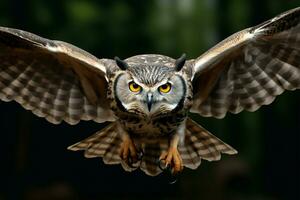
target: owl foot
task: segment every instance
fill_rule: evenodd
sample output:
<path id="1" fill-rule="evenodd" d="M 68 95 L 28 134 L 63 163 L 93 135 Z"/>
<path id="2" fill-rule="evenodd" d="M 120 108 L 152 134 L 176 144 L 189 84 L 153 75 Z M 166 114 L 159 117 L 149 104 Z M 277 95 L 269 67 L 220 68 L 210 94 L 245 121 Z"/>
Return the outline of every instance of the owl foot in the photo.
<path id="1" fill-rule="evenodd" d="M 159 158 L 159 166 L 163 171 L 166 169 L 170 169 L 172 174 L 177 174 L 183 170 L 183 163 L 180 155 L 176 147 L 170 147 L 167 152 L 163 152 Z"/>
<path id="2" fill-rule="evenodd" d="M 119 156 L 120 154 L 121 159 L 123 159 L 129 166 L 134 168 L 133 164 L 137 162 L 137 161 L 141 159 L 141 155 L 138 152 L 131 138 L 130 137 L 126 137 L 121 144 L 120 151 Z"/>

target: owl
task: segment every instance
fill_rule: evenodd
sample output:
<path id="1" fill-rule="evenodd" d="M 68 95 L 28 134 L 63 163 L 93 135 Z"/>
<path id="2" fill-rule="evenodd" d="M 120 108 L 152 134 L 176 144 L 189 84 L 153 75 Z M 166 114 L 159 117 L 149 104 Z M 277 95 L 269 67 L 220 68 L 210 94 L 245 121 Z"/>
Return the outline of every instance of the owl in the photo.
<path id="1" fill-rule="evenodd" d="M 25 31 L 4 27 L 0 27 L 0 98 L 4 101 L 15 100 L 28 110 L 54 124 L 58 124 L 64 121 L 72 125 L 76 124 L 83 120 L 92 120 L 98 123 L 109 122 L 107 126 L 93 135 L 69 147 L 72 151 L 83 150 L 86 158 L 102 157 L 105 164 L 120 164 L 128 172 L 139 168 L 148 175 L 155 176 L 168 169 L 174 174 L 181 172 L 184 167 L 195 169 L 199 166 L 202 160 L 215 161 L 220 159 L 221 154 L 237 154 L 236 150 L 222 141 L 187 116 L 190 111 L 205 117 L 223 118 L 229 112 L 236 114 L 243 110 L 254 111 L 263 105 L 268 105 L 285 90 L 300 89 L 300 8 L 295 8 L 254 27 L 248 28 L 234 34 L 221 42 L 197 58 L 188 60 L 184 54 L 177 60 L 164 55 L 151 54 L 137 55 L 123 60 L 117 57 L 113 59 L 100 59 L 68 43 L 46 39 Z"/>

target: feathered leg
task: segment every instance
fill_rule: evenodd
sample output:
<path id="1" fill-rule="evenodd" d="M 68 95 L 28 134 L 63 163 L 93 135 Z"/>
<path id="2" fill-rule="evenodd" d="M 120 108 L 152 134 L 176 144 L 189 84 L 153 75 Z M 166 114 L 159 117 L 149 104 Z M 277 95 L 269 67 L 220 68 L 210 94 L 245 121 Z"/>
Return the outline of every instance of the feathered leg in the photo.
<path id="1" fill-rule="evenodd" d="M 124 130 L 120 124 L 120 123 L 117 122 L 117 128 L 122 140 L 119 152 L 120 157 L 130 166 L 138 161 L 138 152 L 134 143 L 129 134 Z"/>
<path id="2" fill-rule="evenodd" d="M 185 120 L 179 127 L 176 133 L 173 135 L 172 136 L 169 141 L 169 147 L 167 151 L 162 152 L 162 153 L 159 158 L 159 161 L 164 161 L 164 166 L 161 168 L 166 168 L 171 167 L 172 173 L 173 174 L 177 174 L 183 170 L 183 162 L 179 152 L 178 149 L 179 142 L 181 141 L 184 136 L 186 125 L 185 127 L 186 123 Z"/>
<path id="3" fill-rule="evenodd" d="M 137 150 L 133 141 L 130 137 L 129 134 L 125 133 L 122 138 L 122 140 L 119 154 L 122 159 L 129 165 L 133 164 L 131 163 L 136 163 L 138 161 L 138 157 Z"/>

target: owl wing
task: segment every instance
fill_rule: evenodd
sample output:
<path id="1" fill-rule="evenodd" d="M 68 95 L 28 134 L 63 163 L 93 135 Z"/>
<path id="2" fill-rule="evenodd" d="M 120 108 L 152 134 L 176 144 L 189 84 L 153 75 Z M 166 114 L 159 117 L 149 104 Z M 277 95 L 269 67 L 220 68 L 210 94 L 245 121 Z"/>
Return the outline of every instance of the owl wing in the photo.
<path id="1" fill-rule="evenodd" d="M 300 88 L 300 7 L 281 14 L 272 19 L 254 27 L 243 30 L 233 35 L 221 42 L 198 58 L 194 60 L 190 60 L 194 93 L 194 100 L 191 111 L 198 113 L 203 116 L 212 116 L 218 118 L 223 118 L 227 112 L 238 113 L 244 110 L 253 111 L 257 110 L 260 106 L 270 104 L 275 98 L 285 90 L 294 90 Z"/>
<path id="2" fill-rule="evenodd" d="M 14 100 L 21 104 L 26 109 L 30 110 L 39 117 L 44 117 L 50 122 L 56 124 L 65 121 L 71 124 L 75 124 L 82 120 L 93 120 L 97 122 L 113 121 L 114 119 L 112 112 L 109 108 L 106 96 L 107 84 L 106 71 L 106 67 L 112 61 L 105 59 L 100 60 L 88 53 L 74 46 L 64 42 L 49 40 L 27 32 L 15 29 L 0 27 L 0 99 L 4 101 L 9 101 Z"/>

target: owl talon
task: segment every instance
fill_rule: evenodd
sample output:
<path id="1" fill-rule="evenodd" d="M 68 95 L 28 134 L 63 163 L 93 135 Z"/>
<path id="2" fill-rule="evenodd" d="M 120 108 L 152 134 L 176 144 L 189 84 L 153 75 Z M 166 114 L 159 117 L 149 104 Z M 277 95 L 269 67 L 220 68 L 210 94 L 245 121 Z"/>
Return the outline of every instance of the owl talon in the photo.
<path id="1" fill-rule="evenodd" d="M 178 179 L 177 180 L 177 176 L 171 175 L 169 181 L 170 186 L 171 185 L 176 183 Z"/>
<path id="2" fill-rule="evenodd" d="M 164 171 L 170 171 L 171 174 L 177 174 L 183 170 L 183 163 L 180 155 L 177 149 L 178 148 L 170 147 L 168 151 L 169 152 L 163 152 L 160 157 L 158 165 L 161 170 Z"/>
<path id="3" fill-rule="evenodd" d="M 134 168 L 136 167 L 132 165 L 138 162 L 139 158 L 139 154 L 138 154 L 135 146 L 131 138 L 127 137 L 129 138 L 125 138 L 122 143 L 120 149 L 120 154 L 119 154 L 122 160 L 123 159 L 130 167 Z"/>
<path id="4" fill-rule="evenodd" d="M 173 184 L 177 182 L 177 174 L 173 174 L 173 172 L 172 168 L 170 164 L 166 165 L 165 162 L 165 160 L 158 160 L 158 165 L 161 170 L 166 173 L 169 178 L 169 184 Z"/>
<path id="5" fill-rule="evenodd" d="M 165 164 L 165 160 L 163 159 L 159 159 L 158 162 L 158 167 L 163 171 L 167 170 L 167 168 Z"/>
<path id="6" fill-rule="evenodd" d="M 162 171 L 167 172 L 172 174 L 172 168 L 170 164 L 166 164 L 166 163 L 165 159 L 159 159 L 158 162 L 158 166 Z"/>
<path id="7" fill-rule="evenodd" d="M 144 154 L 144 152 L 142 150 L 138 152 L 137 155 L 137 159 L 138 161 L 142 160 L 142 158 Z"/>

